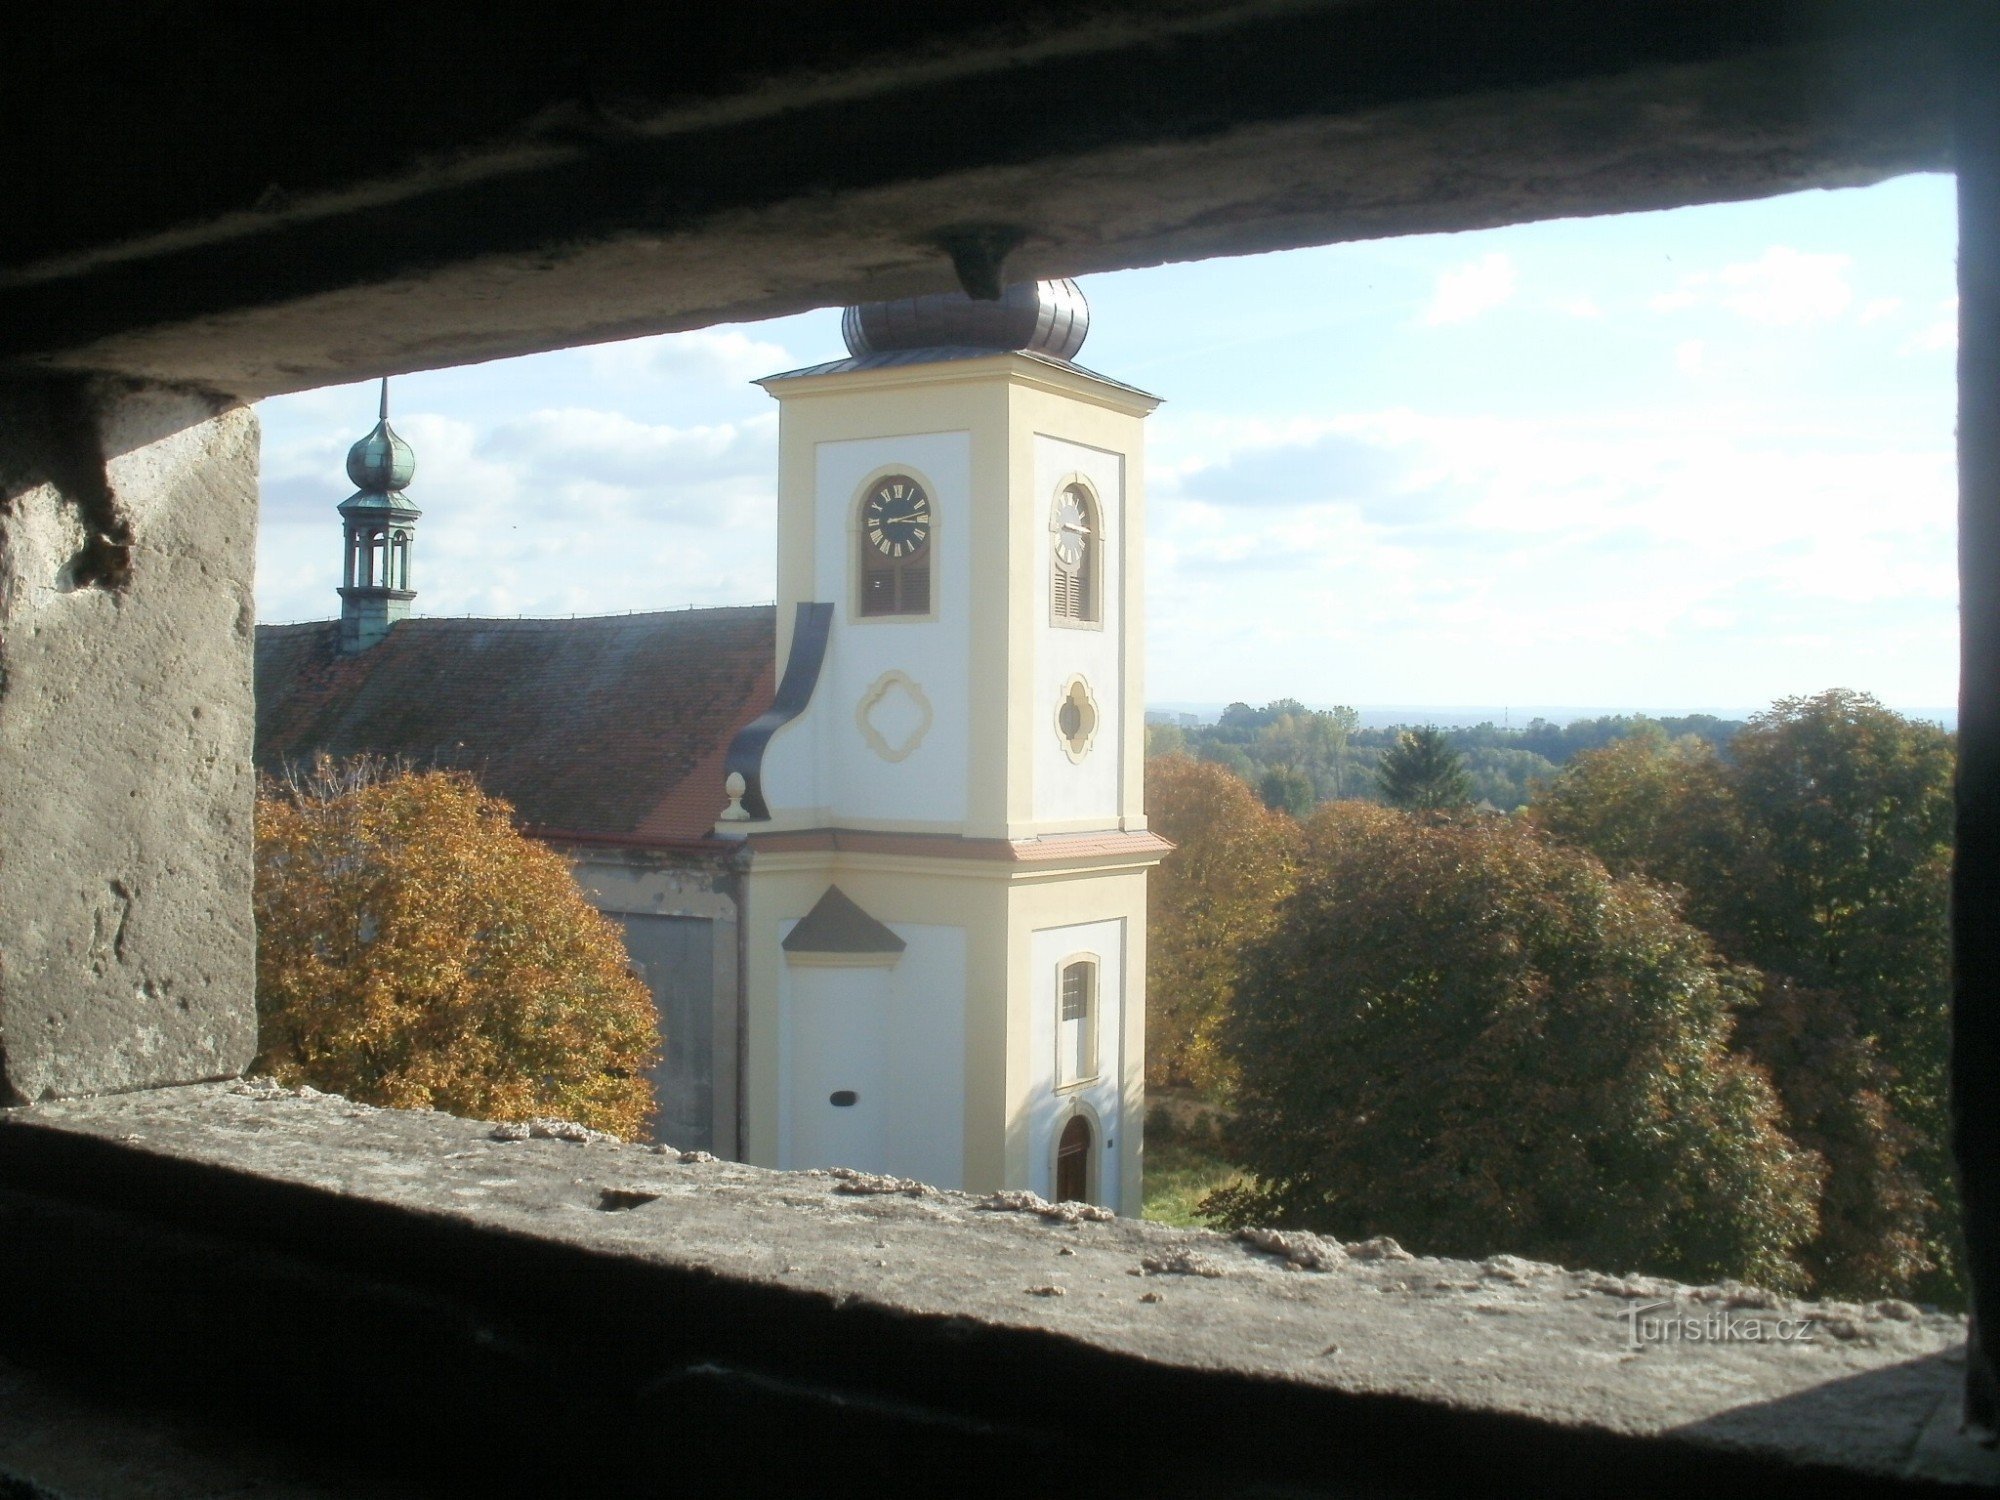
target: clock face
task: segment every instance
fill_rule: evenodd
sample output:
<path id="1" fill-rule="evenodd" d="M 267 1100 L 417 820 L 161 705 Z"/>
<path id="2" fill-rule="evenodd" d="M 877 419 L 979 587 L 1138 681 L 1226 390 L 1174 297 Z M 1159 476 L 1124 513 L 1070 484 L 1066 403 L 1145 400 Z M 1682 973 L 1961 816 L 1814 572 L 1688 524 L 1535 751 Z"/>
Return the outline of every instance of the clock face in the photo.
<path id="1" fill-rule="evenodd" d="M 901 559 L 921 553 L 928 545 L 932 522 L 929 498 L 920 485 L 906 476 L 890 476 L 877 485 L 864 505 L 863 518 L 869 545 L 886 558 Z"/>
<path id="2" fill-rule="evenodd" d="M 1057 562 L 1066 569 L 1074 570 L 1081 561 L 1089 529 L 1088 516 L 1081 499 L 1073 490 L 1066 490 L 1058 499 L 1051 525 L 1054 536 L 1054 549 Z"/>

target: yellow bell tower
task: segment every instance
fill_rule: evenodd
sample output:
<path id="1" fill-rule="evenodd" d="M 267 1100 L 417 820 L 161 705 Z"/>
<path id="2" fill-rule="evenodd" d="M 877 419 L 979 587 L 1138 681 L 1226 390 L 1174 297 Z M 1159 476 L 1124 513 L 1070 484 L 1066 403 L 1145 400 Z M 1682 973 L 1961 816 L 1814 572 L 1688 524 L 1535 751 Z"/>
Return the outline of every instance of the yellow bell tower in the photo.
<path id="1" fill-rule="evenodd" d="M 744 839 L 745 1157 L 784 1168 L 845 1165 L 979 1191 L 1008 1187 L 1140 1211 L 1146 873 L 1168 846 L 1147 831 L 1143 813 L 1143 421 L 1158 399 L 1075 365 L 1089 313 L 1073 282 L 1014 286 L 996 303 L 945 295 L 849 308 L 843 326 L 850 357 L 760 382 L 780 403 L 777 703 L 731 747 L 728 808 L 716 831 Z"/>

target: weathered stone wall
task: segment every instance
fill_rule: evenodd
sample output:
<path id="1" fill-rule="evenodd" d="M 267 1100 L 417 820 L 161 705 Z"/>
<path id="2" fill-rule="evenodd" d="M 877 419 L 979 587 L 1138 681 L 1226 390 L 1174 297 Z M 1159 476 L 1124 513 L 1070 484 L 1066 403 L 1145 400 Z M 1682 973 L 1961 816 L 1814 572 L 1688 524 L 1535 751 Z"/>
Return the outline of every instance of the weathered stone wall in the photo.
<path id="1" fill-rule="evenodd" d="M 734 1496 L 881 1496 L 891 1475 L 921 1474 L 953 1499 L 1070 1488 L 1157 1500 L 1535 1496 L 1535 1500 L 1887 1497 L 2000 1481 L 2000 1458 L 1955 1435 L 1965 1322 L 1900 1303 L 1805 1303 L 1737 1284 L 1704 1287 L 1560 1268 L 1497 1254 L 1479 1263 L 1412 1256 L 1388 1239 L 1341 1244 L 1307 1233 L 1226 1235 L 1141 1222 L 1014 1192 L 979 1197 L 856 1172 L 773 1172 L 545 1123 L 538 1130 L 378 1108 L 263 1082 L 158 1090 L 0 1111 L 0 1288 L 33 1288 L 0 1315 L 0 1358 L 178 1399 L 351 1461 L 433 1480 L 442 1494 L 669 1496 L 710 1488 Z M 0 1466 L 54 1483 L 54 1466 L 24 1463 L 0 1414 Z"/>
<path id="2" fill-rule="evenodd" d="M 652 1077 L 660 1109 L 653 1123 L 655 1139 L 739 1157 L 738 1090 L 740 1011 L 739 980 L 739 877 L 731 857 L 578 841 L 556 845 L 573 864 L 574 877 L 592 905 L 625 927 L 628 950 L 660 1006 L 667 1053 Z M 665 950 L 645 940 L 644 925 L 657 919 L 706 925 L 706 962 L 691 962 L 690 972 L 656 973 Z"/>
<path id="3" fill-rule="evenodd" d="M 460 5 L 395 8 L 376 20 L 413 79 L 389 112 L 355 82 L 351 39 L 367 8 L 294 4 L 280 27 L 219 26 L 171 8 L 108 12 L 69 41 L 36 24 L 7 117 L 18 212 L 0 223 L 0 361 L 198 382 L 245 397 L 592 341 L 948 289 L 953 258 L 1015 244 L 1007 276 L 1031 279 L 1313 244 L 1848 185 L 1949 163 L 1949 0 L 1160 0 L 846 5 L 770 0 L 752 6 L 520 8 L 505 19 Z"/>
<path id="4" fill-rule="evenodd" d="M 183 390 L 67 380 L 0 386 L 0 896 L 0 1098 L 18 1100 L 202 1080 L 237 1073 L 254 1050 L 254 937 L 251 913 L 253 555 L 258 434 L 253 414 Z"/>

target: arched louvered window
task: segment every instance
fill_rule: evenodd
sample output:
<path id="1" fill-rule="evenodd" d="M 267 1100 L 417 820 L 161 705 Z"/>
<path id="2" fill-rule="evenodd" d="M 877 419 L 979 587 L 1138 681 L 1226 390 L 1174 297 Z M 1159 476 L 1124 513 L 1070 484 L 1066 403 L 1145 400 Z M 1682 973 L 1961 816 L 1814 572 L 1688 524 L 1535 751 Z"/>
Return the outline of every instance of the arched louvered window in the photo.
<path id="1" fill-rule="evenodd" d="M 859 550 L 859 613 L 863 616 L 928 616 L 932 611 L 932 574 L 934 518 L 928 493 L 913 476 L 896 472 L 872 482 L 861 502 L 857 543 Z"/>
<path id="2" fill-rule="evenodd" d="M 1051 584 L 1052 618 L 1058 623 L 1093 623 L 1099 620 L 1103 542 L 1097 506 L 1087 487 L 1079 483 L 1069 483 L 1058 493 L 1051 516 Z"/>
<path id="3" fill-rule="evenodd" d="M 1058 970 L 1057 1066 L 1055 1079 L 1059 1088 L 1090 1080 L 1098 1075 L 1097 1034 L 1098 963 L 1094 957 L 1081 956 L 1063 961 Z"/>

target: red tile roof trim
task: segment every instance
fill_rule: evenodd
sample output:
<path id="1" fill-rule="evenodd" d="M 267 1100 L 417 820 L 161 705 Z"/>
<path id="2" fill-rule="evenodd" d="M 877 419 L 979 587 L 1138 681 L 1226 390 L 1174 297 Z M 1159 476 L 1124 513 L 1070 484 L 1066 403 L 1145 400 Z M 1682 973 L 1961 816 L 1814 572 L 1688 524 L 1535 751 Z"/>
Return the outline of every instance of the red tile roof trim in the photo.
<path id="1" fill-rule="evenodd" d="M 851 829 L 817 829 L 750 834 L 747 840 L 753 852 L 848 852 L 1030 864 L 1115 858 L 1156 862 L 1175 846 L 1155 833 L 1111 830 L 1016 840 Z"/>

